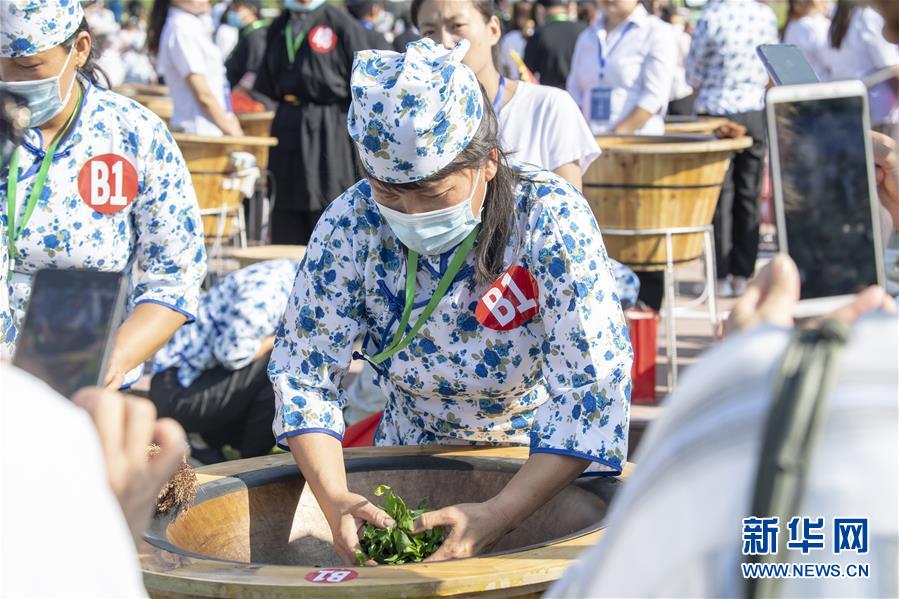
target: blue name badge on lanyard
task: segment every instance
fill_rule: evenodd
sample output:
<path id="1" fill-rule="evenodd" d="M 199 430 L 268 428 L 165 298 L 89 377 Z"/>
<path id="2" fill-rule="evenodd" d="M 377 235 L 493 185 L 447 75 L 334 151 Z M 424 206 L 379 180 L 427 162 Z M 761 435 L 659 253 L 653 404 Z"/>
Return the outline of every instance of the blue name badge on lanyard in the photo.
<path id="1" fill-rule="evenodd" d="M 590 104 L 590 120 L 595 121 L 606 122 L 610 120 L 611 116 L 611 101 L 613 88 L 605 85 L 600 85 L 591 89 Z"/>
<path id="2" fill-rule="evenodd" d="M 608 122 L 611 118 L 611 104 L 613 87 L 604 83 L 607 61 L 623 39 L 634 26 L 634 22 L 629 22 L 614 44 L 609 47 L 608 51 L 604 56 L 603 49 L 603 44 L 601 40 L 597 38 L 598 48 L 599 74 L 600 84 L 591 89 L 590 102 L 590 121 Z"/>

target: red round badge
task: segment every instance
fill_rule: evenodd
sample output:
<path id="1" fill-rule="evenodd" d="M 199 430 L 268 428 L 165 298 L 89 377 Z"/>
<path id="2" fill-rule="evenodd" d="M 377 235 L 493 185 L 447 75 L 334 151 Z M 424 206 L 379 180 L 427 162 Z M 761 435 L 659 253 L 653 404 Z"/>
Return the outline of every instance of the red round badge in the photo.
<path id="1" fill-rule="evenodd" d="M 312 571 L 305 575 L 305 580 L 316 583 L 329 584 L 346 582 L 354 579 L 358 577 L 358 572 L 350 569 L 324 569 Z"/>
<path id="2" fill-rule="evenodd" d="M 333 29 L 328 26 L 320 25 L 313 28 L 308 35 L 309 43 L 310 47 L 315 51 L 319 53 L 327 53 L 334 49 L 337 43 L 337 36 Z"/>
<path id="3" fill-rule="evenodd" d="M 129 160 L 119 155 L 110 153 L 93 157 L 82 166 L 78 178 L 78 188 L 80 196 L 86 205 L 97 212 L 105 214 L 113 214 L 122 210 L 130 204 L 136 196 L 138 191 L 138 179 L 136 170 Z"/>
<path id="4" fill-rule="evenodd" d="M 539 311 L 539 295 L 537 283 L 529 271 L 520 266 L 513 266 L 503 273 L 481 297 L 476 307 L 475 315 L 477 320 L 484 326 L 491 329 L 503 331 L 513 329 L 531 320 Z"/>

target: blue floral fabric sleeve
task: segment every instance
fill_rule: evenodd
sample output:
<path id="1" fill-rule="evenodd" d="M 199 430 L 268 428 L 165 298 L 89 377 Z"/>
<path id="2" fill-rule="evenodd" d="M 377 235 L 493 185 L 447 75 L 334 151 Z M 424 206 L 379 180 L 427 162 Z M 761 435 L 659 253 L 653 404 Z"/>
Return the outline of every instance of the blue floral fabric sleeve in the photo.
<path id="1" fill-rule="evenodd" d="M 631 384 L 630 374 L 633 356 L 611 266 L 597 224 L 587 203 L 580 194 L 570 191 L 542 203 L 542 209 L 532 220 L 532 243 L 529 252 L 538 286 L 545 339 L 542 345 L 543 375 L 550 399 L 537 408 L 530 436 L 530 451 L 563 454 L 593 461 L 588 473 L 618 474 L 626 460 L 628 419 Z M 537 186 L 538 195 L 549 193 L 548 186 Z"/>
<path id="2" fill-rule="evenodd" d="M 345 427 L 342 412 L 346 400 L 340 384 L 351 362 L 353 342 L 364 329 L 365 308 L 363 278 L 355 261 L 359 257 L 364 260 L 365 251 L 354 251 L 354 233 L 365 219 L 364 214 L 357 213 L 350 207 L 355 189 L 351 189 L 331 204 L 316 227 L 298 271 L 286 310 L 277 331 L 275 345 L 268 370 L 275 391 L 276 407 L 273 429 L 278 445 L 287 450 L 286 438 L 294 435 L 313 432 L 326 433 L 341 440 Z"/>
<path id="3" fill-rule="evenodd" d="M 153 134 L 141 150 L 141 155 L 154 157 L 144 162 L 146 166 L 140 174 L 140 188 L 132 215 L 136 236 L 136 270 L 130 301 L 131 307 L 147 302 L 162 304 L 184 314 L 192 321 L 197 311 L 201 285 L 206 273 L 206 258 L 202 222 L 190 175 L 180 150 L 162 122 L 158 121 L 153 128 Z"/>
<path id="4" fill-rule="evenodd" d="M 281 321 L 293 278 L 291 274 L 296 272 L 295 264 L 284 259 L 259 263 L 242 272 L 246 275 L 230 291 L 230 297 L 225 296 L 227 303 L 218 309 L 225 311 L 216 315 L 224 324 L 218 328 L 213 344 L 212 352 L 217 362 L 231 370 L 238 370 L 252 363 L 265 338 L 273 335 L 275 324 Z"/>

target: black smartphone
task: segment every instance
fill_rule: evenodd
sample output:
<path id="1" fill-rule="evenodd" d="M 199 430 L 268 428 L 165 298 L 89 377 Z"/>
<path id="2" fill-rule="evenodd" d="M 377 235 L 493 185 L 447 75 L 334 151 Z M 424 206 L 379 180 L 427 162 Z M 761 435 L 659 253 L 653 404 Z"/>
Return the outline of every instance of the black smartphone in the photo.
<path id="1" fill-rule="evenodd" d="M 819 79 L 813 68 L 808 62 L 800 49 L 796 45 L 782 44 L 765 44 L 757 47 L 757 54 L 763 63 L 772 80 L 778 85 L 792 85 L 818 83 Z"/>
<path id="2" fill-rule="evenodd" d="M 795 316 L 802 317 L 827 313 L 852 300 L 853 295 L 871 285 L 883 285 L 885 280 L 876 182 L 874 171 L 866 88 L 861 81 L 843 81 L 820 84 L 774 87 L 767 92 L 767 114 L 773 188 L 780 250 L 788 252 L 798 266 L 801 281 L 800 300 Z"/>
<path id="3" fill-rule="evenodd" d="M 68 399 L 79 389 L 86 386 L 101 385 L 106 373 L 107 362 L 117 328 L 121 321 L 125 298 L 127 277 L 123 273 L 86 270 L 62 270 L 46 269 L 35 272 L 30 297 L 13 358 L 13 364 L 41 379 Z"/>

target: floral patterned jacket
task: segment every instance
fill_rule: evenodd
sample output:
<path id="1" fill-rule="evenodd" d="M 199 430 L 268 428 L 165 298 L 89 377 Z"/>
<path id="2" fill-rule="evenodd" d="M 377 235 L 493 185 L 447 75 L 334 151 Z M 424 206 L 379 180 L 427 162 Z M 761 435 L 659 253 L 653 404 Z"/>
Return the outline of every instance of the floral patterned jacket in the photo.
<path id="1" fill-rule="evenodd" d="M 590 459 L 589 474 L 619 473 L 626 459 L 632 352 L 611 266 L 594 217 L 584 197 L 561 178 L 545 170 L 522 170 L 513 229 L 505 251 L 506 272 L 491 285 L 477 285 L 473 278 L 473 251 L 424 326 L 405 348 L 380 365 L 378 383 L 388 400 L 376 437 L 376 444 L 528 444 L 532 450 Z M 363 335 L 363 351 L 372 356 L 387 346 L 393 337 L 403 309 L 406 259 L 400 243 L 380 216 L 367 181 L 361 181 L 330 204 L 313 235 L 278 332 L 269 371 L 276 395 L 275 437 L 283 448 L 289 436 L 318 432 L 341 438 L 344 428 L 341 380 L 354 356 L 353 341 Z M 421 258 L 410 325 L 416 321 L 454 253 Z"/>

